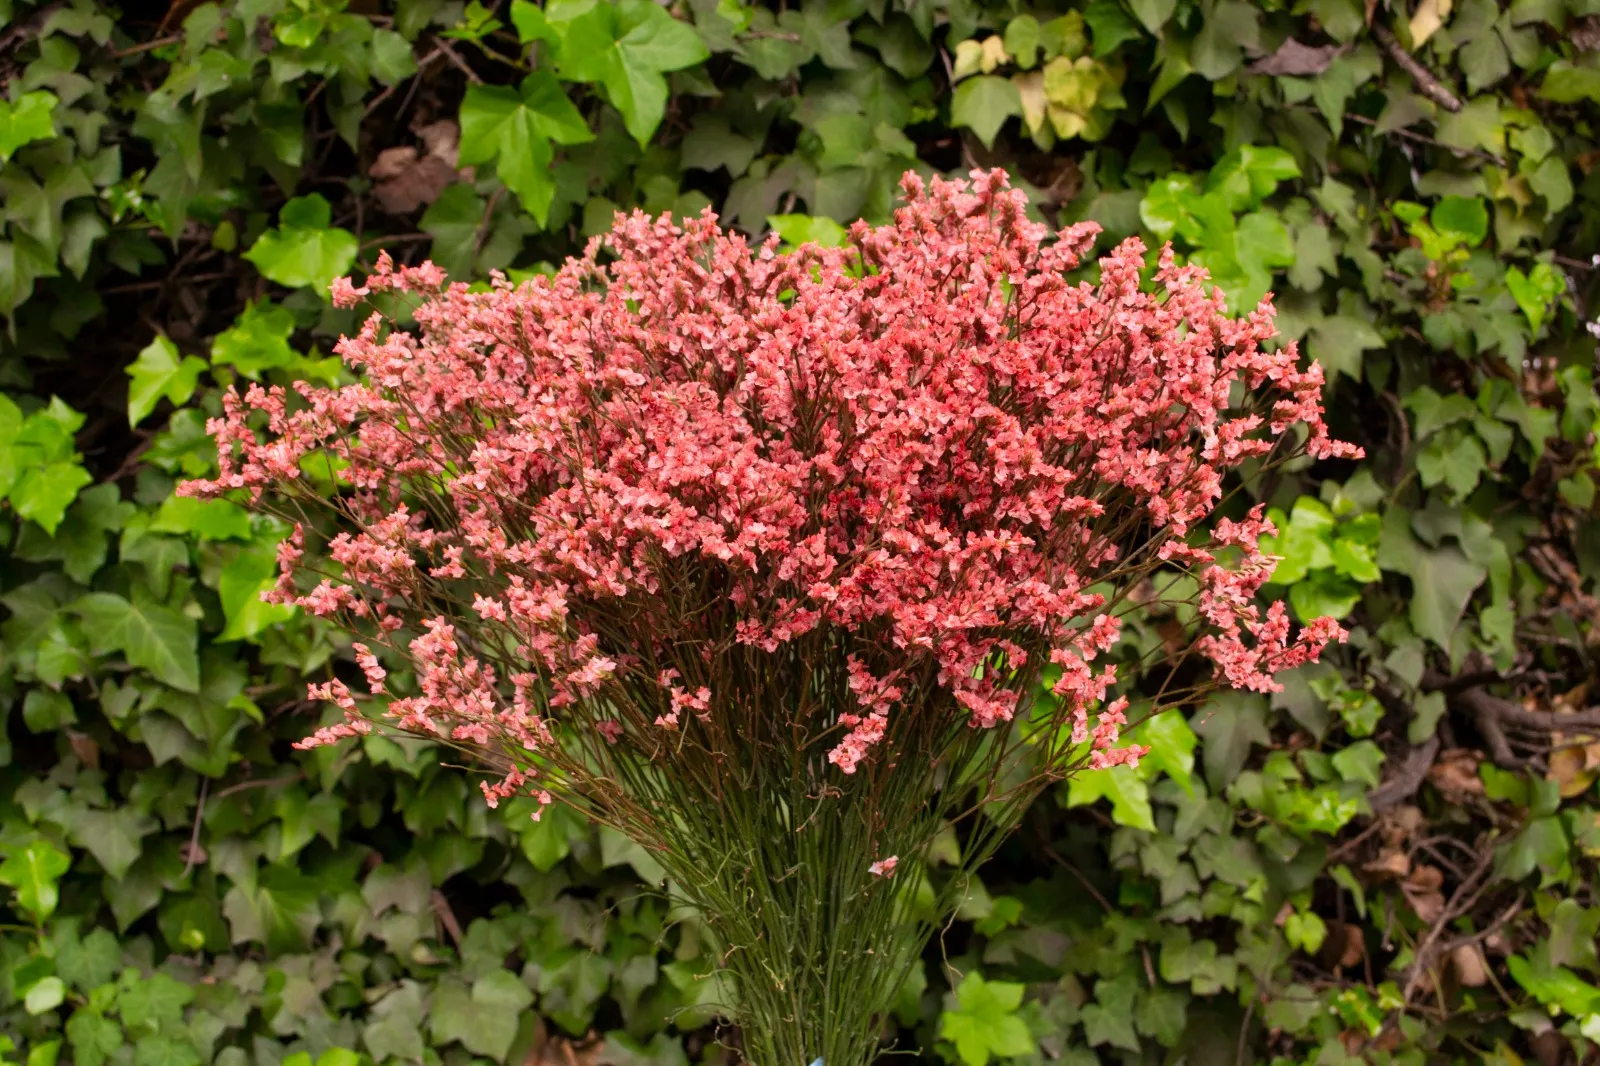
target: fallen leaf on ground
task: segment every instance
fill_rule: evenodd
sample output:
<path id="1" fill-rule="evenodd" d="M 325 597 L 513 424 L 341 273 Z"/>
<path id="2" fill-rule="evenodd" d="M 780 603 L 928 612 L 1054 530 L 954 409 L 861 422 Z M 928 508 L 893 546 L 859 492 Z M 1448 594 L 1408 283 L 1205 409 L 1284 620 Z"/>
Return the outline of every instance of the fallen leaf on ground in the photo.
<path id="1" fill-rule="evenodd" d="M 1334 921 L 1329 921 L 1328 932 L 1320 953 L 1322 964 L 1331 968 L 1348 968 L 1358 965 L 1365 956 L 1365 941 L 1362 927 L 1353 924 Z"/>
<path id="2" fill-rule="evenodd" d="M 435 201 L 443 190 L 458 179 L 457 163 L 459 127 L 453 120 L 440 120 L 413 129 L 423 146 L 421 151 L 410 145 L 395 146 L 381 151 L 367 173 L 376 183 L 372 193 L 382 209 L 390 214 L 408 214 Z"/>
<path id="3" fill-rule="evenodd" d="M 1293 38 L 1287 38 L 1275 53 L 1252 64 L 1248 69 L 1248 73 L 1281 76 L 1314 76 L 1325 72 L 1334 59 L 1345 51 L 1347 47 L 1330 44 L 1312 47 L 1304 44 Z"/>
<path id="4" fill-rule="evenodd" d="M 1440 891 L 1443 883 L 1443 873 L 1437 868 L 1423 864 L 1417 864 L 1401 885 L 1402 891 L 1413 910 L 1423 922 L 1431 924 L 1443 914 L 1446 900 Z"/>
<path id="5" fill-rule="evenodd" d="M 1409 859 L 1404 851 L 1396 848 L 1383 850 L 1375 860 L 1364 865 L 1363 869 L 1381 880 L 1405 878 L 1410 868 Z"/>
<path id="6" fill-rule="evenodd" d="M 1453 950 L 1450 959 L 1458 980 L 1463 987 L 1481 987 L 1488 982 L 1488 972 L 1487 961 L 1477 944 L 1463 944 Z"/>
<path id="7" fill-rule="evenodd" d="M 1428 780 L 1446 800 L 1457 801 L 1483 793 L 1484 787 L 1479 774 L 1479 767 L 1483 758 L 1482 753 L 1473 750 L 1457 748 L 1442 752 L 1428 774 Z"/>
<path id="8" fill-rule="evenodd" d="M 456 180 L 456 171 L 451 165 L 435 155 L 419 156 L 417 149 L 411 146 L 395 146 L 381 152 L 367 172 L 374 181 L 373 195 L 379 206 L 389 214 L 408 214 L 436 200 L 443 190 Z"/>

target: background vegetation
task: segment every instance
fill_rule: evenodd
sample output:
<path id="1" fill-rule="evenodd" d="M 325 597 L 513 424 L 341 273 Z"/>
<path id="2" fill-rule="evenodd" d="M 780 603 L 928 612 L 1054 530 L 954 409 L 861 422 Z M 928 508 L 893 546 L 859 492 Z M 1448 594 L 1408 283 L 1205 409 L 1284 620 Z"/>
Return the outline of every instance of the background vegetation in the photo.
<path id="1" fill-rule="evenodd" d="M 1600 3 L 1595 0 L 1005 0 L 547 0 L 255 0 L 157 5 L 0 0 L 0 498 L 0 886 L 0 1062 L 33 1066 L 356 1066 L 357 1061 L 647 1066 L 724 1062 L 738 1036 L 713 1024 L 719 987 L 695 926 L 644 889 L 659 873 L 639 849 L 566 816 L 486 809 L 462 774 L 425 747 L 369 738 L 360 748 L 297 755 L 289 746 L 314 723 L 303 684 L 348 667 L 326 631 L 258 600 L 280 531 L 231 506 L 174 499 L 173 484 L 210 467 L 204 421 L 229 383 L 338 377 L 330 344 L 353 320 L 328 305 L 322 282 L 376 257 L 433 258 L 461 278 L 540 270 L 609 225 L 614 208 L 718 212 L 741 229 L 829 242 L 855 217 L 884 218 L 899 173 L 1006 165 L 1049 221 L 1098 220 L 1112 239 L 1139 232 L 1207 265 L 1237 307 L 1275 290 L 1283 329 L 1326 365 L 1336 428 L 1369 458 L 1303 469 L 1254 489 L 1282 513 L 1276 591 L 1302 615 L 1345 615 L 1352 642 L 1271 699 L 1240 694 L 1146 726 L 1146 764 L 1082 777 L 1041 803 L 971 895 L 897 1008 L 900 1047 L 927 1060 L 1091 1063 L 1594 1062 L 1599 1034 L 1600 713 L 1589 696 L 1600 629 L 1593 256 L 1600 241 Z M 1185 618 L 1142 618 L 1138 640 L 1176 642 Z"/>

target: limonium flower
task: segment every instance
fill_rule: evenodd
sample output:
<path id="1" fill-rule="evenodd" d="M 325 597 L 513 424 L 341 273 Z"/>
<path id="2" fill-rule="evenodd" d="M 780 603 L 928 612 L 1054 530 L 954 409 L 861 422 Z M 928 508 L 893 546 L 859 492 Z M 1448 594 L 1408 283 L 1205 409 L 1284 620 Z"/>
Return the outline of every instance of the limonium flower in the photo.
<path id="1" fill-rule="evenodd" d="M 282 577 L 269 594 L 360 635 L 354 658 L 370 698 L 334 678 L 312 688 L 345 714 L 305 743 L 333 743 L 383 725 L 468 750 L 494 773 L 481 787 L 491 805 L 516 794 L 568 801 L 650 846 L 727 945 L 755 1057 L 849 1065 L 864 1055 L 893 974 L 842 996 L 829 966 L 903 967 L 921 941 L 903 917 L 927 840 L 969 803 L 1021 797 L 1073 771 L 1135 764 L 1144 749 L 1122 741 L 1130 705 L 1114 654 L 1136 588 L 1157 572 L 1191 576 L 1197 628 L 1188 694 L 1217 685 L 1272 691 L 1274 674 L 1311 660 L 1342 631 L 1326 618 L 1295 630 L 1281 604 L 1256 603 L 1274 562 L 1259 545 L 1274 530 L 1258 509 L 1213 521 L 1231 469 L 1302 454 L 1318 460 L 1358 454 L 1330 437 L 1321 409 L 1322 372 L 1275 338 L 1271 305 L 1234 318 L 1199 270 L 1160 252 L 1148 285 L 1145 247 L 1129 239 L 1100 260 L 1094 280 L 1074 280 L 1096 232 L 1088 223 L 1056 233 L 1033 221 L 1001 171 L 973 172 L 970 182 L 903 180 L 904 203 L 889 226 L 854 225 L 844 246 L 779 252 L 776 236 L 754 246 L 707 214 L 683 220 L 632 213 L 552 276 L 473 292 L 430 266 L 398 267 L 385 256 L 364 283 L 336 282 L 334 302 L 349 308 L 378 293 L 413 294 L 415 333 L 374 314 L 336 349 L 360 381 L 336 388 L 253 386 L 224 398 L 218 474 L 183 491 L 242 499 L 299 519 L 279 555 Z M 805 924 L 837 921 L 853 907 L 888 907 L 847 948 Z M 805 908 L 784 932 L 751 908 Z"/>

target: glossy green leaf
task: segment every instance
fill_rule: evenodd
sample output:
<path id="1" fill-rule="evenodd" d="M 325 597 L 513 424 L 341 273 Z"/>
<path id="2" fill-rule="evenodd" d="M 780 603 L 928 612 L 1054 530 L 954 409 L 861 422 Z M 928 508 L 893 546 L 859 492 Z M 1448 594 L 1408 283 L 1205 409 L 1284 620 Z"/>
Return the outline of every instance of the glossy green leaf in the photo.
<path id="1" fill-rule="evenodd" d="M 1017 1014 L 1024 990 L 1024 985 L 1000 981 L 987 981 L 976 972 L 969 972 L 963 979 L 956 992 L 959 1008 L 945 1011 L 940 1018 L 940 1038 L 952 1041 L 964 1066 L 985 1066 L 992 1059 L 1002 1059 L 1032 1054 L 1036 1049 L 1036 1044 L 1027 1026 Z"/>
<path id="2" fill-rule="evenodd" d="M 516 193 L 527 211 L 542 225 L 547 217 L 555 188 L 549 172 L 553 151 L 551 144 L 574 145 L 592 140 L 592 133 L 555 78 L 541 71 L 524 78 L 519 90 L 499 86 L 471 85 L 462 103 L 460 115 L 461 130 L 460 161 L 465 164 L 495 161 L 500 179 Z"/>
<path id="3" fill-rule="evenodd" d="M 294 366 L 301 357 L 287 342 L 295 327 L 293 315 L 285 308 L 268 304 L 250 303 L 231 327 L 216 336 L 212 343 L 211 360 L 213 365 L 230 366 L 251 380 L 258 380 L 265 371 Z"/>
<path id="4" fill-rule="evenodd" d="M 286 202 L 279 215 L 279 226 L 264 233 L 245 254 L 267 279 L 292 288 L 312 286 L 325 296 L 331 280 L 349 273 L 358 249 L 355 235 L 346 230 L 331 226 L 332 208 L 324 197 L 314 193 Z"/>
<path id="5" fill-rule="evenodd" d="M 54 113 L 60 102 L 53 93 L 43 90 L 34 90 L 23 94 L 14 101 L 0 99 L 0 164 L 9 159 L 21 146 L 55 136 Z"/>
<path id="6" fill-rule="evenodd" d="M 665 73 L 691 67 L 705 60 L 710 53 L 692 26 L 673 17 L 667 10 L 648 0 L 619 0 L 615 3 L 596 4 L 566 25 L 558 71 L 565 79 L 602 84 L 612 104 L 622 113 L 627 130 L 641 145 L 649 141 L 663 118 L 668 94 Z"/>
<path id="7" fill-rule="evenodd" d="M 139 354 L 138 359 L 127 368 L 129 379 L 128 417 L 130 425 L 137 425 L 152 413 L 162 397 L 175 405 L 181 405 L 193 395 L 201 372 L 205 369 L 205 362 L 193 356 L 181 356 L 173 342 L 164 335 L 157 335 Z"/>
<path id="8" fill-rule="evenodd" d="M 4 862 L 0 862 L 0 883 L 13 888 L 17 904 L 36 922 L 42 922 L 55 912 L 59 899 L 57 882 L 70 866 L 69 857 L 45 839 L 34 839 L 25 845 L 6 849 Z"/>
<path id="9" fill-rule="evenodd" d="M 969 128 L 987 148 L 992 146 L 996 136 L 1007 119 L 1022 115 L 1022 100 L 1016 85 L 1008 79 L 990 75 L 983 75 L 964 80 L 956 87 L 951 104 L 951 124 Z"/>
<path id="10" fill-rule="evenodd" d="M 94 654 L 121 652 L 131 666 L 148 671 L 161 682 L 185 692 L 199 692 L 198 636 L 195 621 L 176 610 L 148 599 L 135 590 L 133 600 L 108 592 L 92 593 L 74 602 L 71 608 L 82 620 Z"/>
<path id="11" fill-rule="evenodd" d="M 1103 798 L 1111 802 L 1111 817 L 1117 824 L 1152 832 L 1156 829 L 1150 800 L 1148 785 L 1137 769 L 1124 765 L 1105 769 L 1080 771 L 1069 778 L 1067 806 L 1073 807 L 1091 804 Z"/>
<path id="12" fill-rule="evenodd" d="M 1475 197 L 1446 196 L 1430 212 L 1430 219 L 1435 229 L 1444 237 L 1457 239 L 1472 248 L 1482 242 L 1488 233 L 1488 212 L 1482 200 Z"/>

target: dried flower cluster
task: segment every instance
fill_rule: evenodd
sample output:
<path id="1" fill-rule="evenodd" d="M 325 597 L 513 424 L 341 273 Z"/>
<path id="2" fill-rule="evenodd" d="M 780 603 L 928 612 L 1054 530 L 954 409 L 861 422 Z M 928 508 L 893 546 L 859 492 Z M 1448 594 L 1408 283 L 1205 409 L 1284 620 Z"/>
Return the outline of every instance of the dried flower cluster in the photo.
<path id="1" fill-rule="evenodd" d="M 388 329 L 377 314 L 338 350 L 367 383 L 306 392 L 297 411 L 282 390 L 253 387 L 210 426 L 221 444 L 222 475 L 187 492 L 304 493 L 306 463 L 328 456 L 354 491 L 342 501 L 359 527 L 328 544 L 340 573 L 300 592 L 301 530 L 283 548 L 278 601 L 373 622 L 383 634 L 417 626 L 407 650 L 418 671 L 419 693 L 388 705 L 401 728 L 486 746 L 502 738 L 533 751 L 549 741 L 547 713 L 622 686 L 646 712 L 634 724 L 672 732 L 689 716 L 740 715 L 707 681 L 707 663 L 733 643 L 769 652 L 825 626 L 846 640 L 851 704 L 836 709 L 844 731 L 828 756 L 847 775 L 870 756 L 911 684 L 941 687 L 976 727 L 1008 722 L 1040 656 L 1063 668 L 1054 689 L 1104 766 L 1132 755 L 1116 748 L 1116 708 L 1086 726 L 1114 675 L 1090 666 L 1120 635 L 1100 587 L 1157 559 L 1203 573 L 1202 612 L 1215 629 L 1200 645 L 1235 686 L 1269 690 L 1272 674 L 1311 658 L 1336 630 L 1319 622 L 1291 643 L 1281 602 L 1260 618 L 1252 596 L 1271 571 L 1256 542 L 1270 527 L 1258 517 L 1218 526 L 1215 543 L 1243 549 L 1243 562 L 1226 568 L 1185 538 L 1219 501 L 1224 471 L 1266 453 L 1293 422 L 1308 425 L 1312 456 L 1348 454 L 1322 423 L 1320 368 L 1298 369 L 1294 345 L 1269 353 L 1270 308 L 1233 321 L 1192 269 L 1161 259 L 1158 296 L 1141 290 L 1142 245 L 1131 239 L 1102 261 L 1099 285 L 1066 282 L 1095 230 L 1080 224 L 1051 244 L 999 172 L 974 175 L 974 187 L 906 179 L 908 201 L 892 227 L 855 226 L 848 247 L 782 256 L 719 230 L 710 214 L 681 225 L 635 213 L 609 239 L 617 260 L 601 267 L 597 248 L 550 279 L 474 294 L 431 267 L 380 270 L 361 288 L 335 283 L 341 306 L 377 290 L 424 292 L 419 337 Z M 461 622 L 501 632 L 522 669 L 503 677 L 457 638 Z M 351 723 L 320 734 L 325 741 L 369 728 L 339 681 L 317 691 L 347 709 Z M 1231 388 L 1277 390 L 1267 413 L 1229 413 Z M 383 668 L 360 648 L 372 692 L 382 693 Z M 474 589 L 468 615 L 449 593 L 465 581 Z M 251 427 L 252 411 L 267 416 L 265 441 Z"/>
<path id="2" fill-rule="evenodd" d="M 337 349 L 363 383 L 334 389 L 250 387 L 210 427 L 220 443 L 220 476 L 187 489 L 334 514 L 336 524 L 305 520 L 281 550 L 282 577 L 274 596 L 363 634 L 415 674 L 401 695 L 365 644 L 357 661 L 397 727 L 470 748 L 503 769 L 488 798 L 553 789 L 671 854 L 701 846 L 682 819 L 718 820 L 752 792 L 775 805 L 793 835 L 827 803 L 870 805 L 856 870 L 879 886 L 915 858 L 900 822 L 933 827 L 998 764 L 1006 722 L 1038 722 L 1032 756 L 1043 776 L 1137 760 L 1139 748 L 1118 746 L 1126 709 L 1109 662 L 1133 588 L 1159 569 L 1195 574 L 1204 633 L 1196 645 L 1228 685 L 1269 690 L 1274 673 L 1313 658 L 1340 630 L 1324 619 L 1293 636 L 1281 602 L 1261 613 L 1254 596 L 1272 568 L 1256 542 L 1271 527 L 1256 513 L 1203 534 L 1229 469 L 1268 456 L 1298 423 L 1312 457 L 1352 455 L 1323 425 L 1319 368 L 1300 369 L 1293 344 L 1274 351 L 1271 308 L 1232 320 L 1199 271 L 1162 256 L 1152 293 L 1141 285 L 1145 249 L 1131 239 L 1100 262 L 1098 282 L 1069 281 L 1095 231 L 1083 224 L 1052 238 L 998 170 L 962 183 L 904 179 L 905 203 L 890 226 L 856 224 L 845 247 L 779 253 L 775 237 L 755 249 L 707 215 L 683 222 L 634 214 L 552 277 L 473 293 L 429 266 L 395 269 L 385 257 L 365 285 L 335 284 L 341 307 L 383 291 L 421 294 L 413 335 L 374 315 Z M 352 693 L 337 679 L 315 689 L 348 715 L 310 741 L 324 743 L 371 729 Z M 1049 663 L 1056 700 L 1031 700 Z"/>

